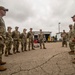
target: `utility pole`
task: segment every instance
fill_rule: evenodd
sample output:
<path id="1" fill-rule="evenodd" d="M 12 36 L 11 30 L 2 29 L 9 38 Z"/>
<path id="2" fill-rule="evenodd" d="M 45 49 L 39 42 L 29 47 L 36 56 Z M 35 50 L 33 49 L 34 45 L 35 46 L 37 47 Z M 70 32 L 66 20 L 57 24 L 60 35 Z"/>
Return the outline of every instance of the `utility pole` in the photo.
<path id="1" fill-rule="evenodd" d="M 61 23 L 59 21 L 58 26 L 58 33 L 60 33 L 60 25 Z"/>

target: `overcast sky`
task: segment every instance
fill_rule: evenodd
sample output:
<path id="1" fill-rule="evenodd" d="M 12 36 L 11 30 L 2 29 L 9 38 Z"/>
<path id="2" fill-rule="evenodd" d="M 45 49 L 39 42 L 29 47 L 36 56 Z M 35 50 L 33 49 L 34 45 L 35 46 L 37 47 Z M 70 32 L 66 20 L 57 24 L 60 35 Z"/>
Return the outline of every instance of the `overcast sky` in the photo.
<path id="1" fill-rule="evenodd" d="M 73 22 L 71 18 L 75 13 L 75 0 L 0 0 L 0 5 L 4 6 L 9 9 L 9 13 L 8 11 L 7 14 L 4 18 L 6 25 L 6 27 L 11 26 L 13 29 L 11 30 L 15 30 L 14 29 L 15 26 L 19 26 L 19 30 L 21 33 L 23 28 L 27 28 L 28 32 L 29 30 L 29 28 L 31 27 L 34 29 L 32 30 L 37 30 L 42 29 L 44 31 L 50 31 L 52 32 L 52 36 L 53 35 L 58 32 L 58 25 L 59 21 L 61 23 L 60 26 L 60 30 L 61 32 L 64 28 L 65 31 L 69 31 L 69 27 L 68 29 L 69 24 L 73 24 Z"/>

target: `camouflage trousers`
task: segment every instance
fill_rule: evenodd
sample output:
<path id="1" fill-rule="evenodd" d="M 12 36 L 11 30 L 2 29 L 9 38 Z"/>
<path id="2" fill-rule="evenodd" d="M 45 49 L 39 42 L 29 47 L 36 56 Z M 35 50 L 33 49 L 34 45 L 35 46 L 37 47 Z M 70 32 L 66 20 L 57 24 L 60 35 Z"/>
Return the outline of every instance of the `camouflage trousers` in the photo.
<path id="1" fill-rule="evenodd" d="M 2 56 L 4 48 L 4 43 L 1 39 L 0 42 L 0 63 L 2 60 Z"/>
<path id="2" fill-rule="evenodd" d="M 67 48 L 67 39 L 63 37 L 62 40 L 62 46 L 63 48 L 65 44 Z"/>
<path id="3" fill-rule="evenodd" d="M 8 55 L 10 52 L 12 46 L 12 42 L 11 41 L 7 41 L 6 43 L 5 54 L 6 55 Z"/>
<path id="4" fill-rule="evenodd" d="M 75 51 L 75 42 L 69 42 L 69 46 L 71 50 L 71 51 Z"/>
<path id="5" fill-rule="evenodd" d="M 27 46 L 27 42 L 22 41 L 21 44 L 21 50 L 24 51 L 26 50 Z"/>
<path id="6" fill-rule="evenodd" d="M 62 46 L 63 48 L 65 44 L 67 48 L 67 41 L 63 40 L 62 42 Z"/>
<path id="7" fill-rule="evenodd" d="M 18 40 L 14 40 L 13 43 L 13 50 L 14 54 L 16 52 L 18 52 L 19 46 L 19 41 Z"/>
<path id="8" fill-rule="evenodd" d="M 28 46 L 29 51 L 30 49 L 30 44 L 33 50 L 34 48 L 34 44 L 33 39 L 29 39 Z"/>
<path id="9" fill-rule="evenodd" d="M 42 48 L 42 44 L 44 49 L 45 47 L 45 45 L 43 39 L 41 39 L 39 40 L 40 44 L 40 48 Z"/>

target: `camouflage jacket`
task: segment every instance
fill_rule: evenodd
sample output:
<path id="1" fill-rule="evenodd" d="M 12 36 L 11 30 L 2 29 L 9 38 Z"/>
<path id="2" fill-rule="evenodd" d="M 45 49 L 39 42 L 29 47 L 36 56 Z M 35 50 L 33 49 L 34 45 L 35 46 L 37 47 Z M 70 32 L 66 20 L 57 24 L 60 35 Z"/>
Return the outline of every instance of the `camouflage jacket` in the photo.
<path id="1" fill-rule="evenodd" d="M 61 33 L 62 40 L 67 40 L 68 36 L 66 32 L 65 33 Z"/>
<path id="2" fill-rule="evenodd" d="M 6 40 L 8 41 L 12 41 L 12 32 L 6 32 Z"/>
<path id="3" fill-rule="evenodd" d="M 27 34 L 25 33 L 21 33 L 20 36 L 21 40 L 25 42 L 27 41 Z"/>
<path id="4" fill-rule="evenodd" d="M 70 30 L 68 34 L 68 39 L 71 40 L 73 39 L 74 35 L 74 31 L 72 30 Z"/>
<path id="5" fill-rule="evenodd" d="M 34 35 L 33 32 L 28 32 L 27 37 L 27 38 L 32 39 L 33 39 Z"/>
<path id="6" fill-rule="evenodd" d="M 0 18 L 0 37 L 1 35 L 4 39 L 5 38 L 6 30 L 5 24 L 3 19 L 2 18 L 1 16 Z"/>
<path id="7" fill-rule="evenodd" d="M 42 33 L 38 34 L 38 38 L 39 40 L 43 40 L 44 39 L 44 35 L 45 34 Z"/>
<path id="8" fill-rule="evenodd" d="M 20 32 L 18 31 L 13 31 L 12 33 L 12 37 L 14 41 L 18 41 L 20 38 Z"/>

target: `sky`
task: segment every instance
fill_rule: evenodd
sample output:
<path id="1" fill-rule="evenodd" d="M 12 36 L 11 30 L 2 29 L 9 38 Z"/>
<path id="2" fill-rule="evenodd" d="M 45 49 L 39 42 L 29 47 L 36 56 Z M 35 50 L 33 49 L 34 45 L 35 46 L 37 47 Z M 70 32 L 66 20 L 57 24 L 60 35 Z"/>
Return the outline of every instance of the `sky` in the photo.
<path id="1" fill-rule="evenodd" d="M 9 9 L 9 11 L 7 12 L 5 17 L 4 18 L 6 26 L 6 28 L 9 26 L 13 27 L 12 28 L 13 31 L 16 25 L 17 26 L 19 27 L 19 30 L 21 33 L 24 28 L 26 28 L 28 32 L 30 28 L 33 28 L 33 31 L 39 31 L 39 29 L 42 29 L 44 31 L 48 31 L 52 32 L 52 35 L 54 35 L 59 32 L 59 25 L 60 27 L 60 31 L 61 33 L 64 29 L 67 33 L 69 30 L 69 24 L 73 24 L 73 22 L 71 18 L 74 14 L 75 16 L 75 0 L 0 0 L 0 6 L 4 6 L 4 7 Z M 59 24 L 60 21 L 60 26 Z"/>

